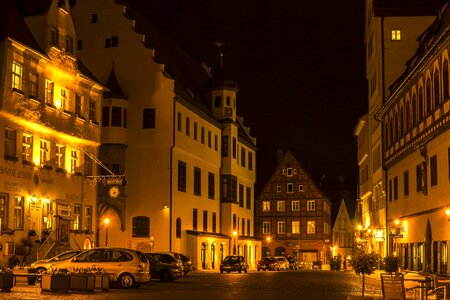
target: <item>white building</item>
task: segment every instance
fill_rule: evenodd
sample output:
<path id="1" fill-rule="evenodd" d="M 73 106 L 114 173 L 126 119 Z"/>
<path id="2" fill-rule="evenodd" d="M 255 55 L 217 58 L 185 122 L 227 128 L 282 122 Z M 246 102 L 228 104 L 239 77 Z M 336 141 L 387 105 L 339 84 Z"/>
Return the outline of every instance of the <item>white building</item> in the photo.
<path id="1" fill-rule="evenodd" d="M 110 219 L 108 245 L 130 247 L 146 251 L 167 251 L 182 252 L 189 255 L 198 269 L 218 269 L 221 259 L 231 253 L 234 245 L 237 253 L 246 256 L 251 265 L 255 265 L 260 253 L 260 242 L 254 238 L 253 220 L 255 169 L 255 140 L 236 113 L 237 107 L 237 86 L 231 81 L 216 76 L 212 78 L 202 67 L 168 40 L 134 9 L 124 1 L 102 0 L 95 1 L 79 0 L 73 9 L 79 35 L 78 46 L 80 55 L 93 72 L 112 91 L 106 94 L 103 108 L 101 161 L 116 174 L 125 175 L 127 184 L 115 189 L 99 184 L 99 214 Z M 105 228 L 100 233 L 100 244 L 105 244 Z"/>

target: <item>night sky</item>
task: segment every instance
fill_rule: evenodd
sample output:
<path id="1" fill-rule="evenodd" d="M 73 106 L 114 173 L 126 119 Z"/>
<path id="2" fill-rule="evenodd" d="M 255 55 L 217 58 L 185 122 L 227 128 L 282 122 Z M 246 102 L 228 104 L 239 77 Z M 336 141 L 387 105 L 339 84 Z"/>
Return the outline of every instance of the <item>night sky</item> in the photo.
<path id="1" fill-rule="evenodd" d="M 244 117 L 244 124 L 251 128 L 251 134 L 257 138 L 257 177 L 256 192 L 260 190 L 276 167 L 277 149 L 290 150 L 314 178 L 326 173 L 330 180 L 340 175 L 356 180 L 357 174 L 356 143 L 352 133 L 357 121 L 366 111 L 367 93 L 364 70 L 364 0 L 337 1 L 249 0 L 129 0 L 137 5 L 148 19 L 183 49 L 200 62 L 204 62 L 214 70 L 219 64 L 219 49 L 213 42 L 220 41 L 224 44 L 224 72 L 230 78 L 236 81 L 240 89 L 237 98 L 238 114 Z"/>

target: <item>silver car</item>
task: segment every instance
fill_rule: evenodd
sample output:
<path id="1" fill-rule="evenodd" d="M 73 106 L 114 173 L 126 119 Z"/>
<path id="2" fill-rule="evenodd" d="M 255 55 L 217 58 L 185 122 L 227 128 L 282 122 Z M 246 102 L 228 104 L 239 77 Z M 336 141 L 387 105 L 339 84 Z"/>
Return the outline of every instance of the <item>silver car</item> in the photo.
<path id="1" fill-rule="evenodd" d="M 29 266 L 34 269 L 35 269 L 35 272 L 39 274 L 47 270 L 53 266 L 53 265 L 64 261 L 74 257 L 76 255 L 84 251 L 82 250 L 70 250 L 72 251 L 67 251 L 59 254 L 53 257 L 47 259 L 39 260 L 34 262 Z"/>
<path id="2" fill-rule="evenodd" d="M 73 271 L 77 269 L 90 268 L 94 267 L 99 268 L 103 268 L 109 275 L 111 281 L 118 282 L 121 287 L 125 288 L 138 287 L 141 283 L 145 283 L 149 282 L 151 278 L 150 273 L 150 268 L 148 260 L 144 254 L 139 251 L 125 248 L 104 248 L 96 248 L 84 251 L 81 253 L 70 259 L 57 264 L 54 264 L 52 268 L 64 268 Z"/>

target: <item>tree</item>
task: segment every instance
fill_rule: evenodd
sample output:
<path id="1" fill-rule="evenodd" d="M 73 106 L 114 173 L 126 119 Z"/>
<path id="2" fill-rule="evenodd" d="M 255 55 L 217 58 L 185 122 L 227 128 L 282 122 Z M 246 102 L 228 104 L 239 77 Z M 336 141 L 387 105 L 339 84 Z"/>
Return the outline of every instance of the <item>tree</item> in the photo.
<path id="1" fill-rule="evenodd" d="M 362 296 L 364 296 L 365 276 L 365 275 L 369 275 L 373 273 L 376 268 L 378 264 L 379 259 L 379 255 L 372 253 L 368 253 L 360 252 L 353 258 L 352 262 L 352 266 L 355 271 L 356 274 L 362 274 Z"/>
<path id="2" fill-rule="evenodd" d="M 390 274 L 395 273 L 397 273 L 399 267 L 399 263 L 400 263 L 399 257 L 392 255 L 388 255 L 383 259 L 384 263 L 384 268 L 386 272 Z"/>

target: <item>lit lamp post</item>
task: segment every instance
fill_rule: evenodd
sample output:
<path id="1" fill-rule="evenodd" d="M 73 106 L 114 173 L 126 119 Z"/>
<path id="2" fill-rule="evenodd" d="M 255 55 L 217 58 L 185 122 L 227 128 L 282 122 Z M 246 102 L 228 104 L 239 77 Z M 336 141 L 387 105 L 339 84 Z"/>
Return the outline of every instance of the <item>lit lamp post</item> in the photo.
<path id="1" fill-rule="evenodd" d="M 237 234 L 237 231 L 233 231 L 233 255 L 236 255 L 236 242 L 235 242 Z"/>
<path id="2" fill-rule="evenodd" d="M 108 244 L 108 227 L 110 223 L 110 219 L 109 218 L 105 218 L 103 222 L 105 226 L 105 245 L 107 248 Z"/>

